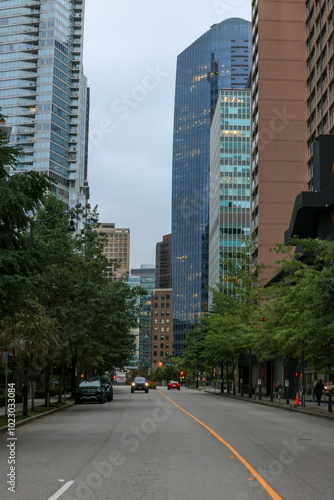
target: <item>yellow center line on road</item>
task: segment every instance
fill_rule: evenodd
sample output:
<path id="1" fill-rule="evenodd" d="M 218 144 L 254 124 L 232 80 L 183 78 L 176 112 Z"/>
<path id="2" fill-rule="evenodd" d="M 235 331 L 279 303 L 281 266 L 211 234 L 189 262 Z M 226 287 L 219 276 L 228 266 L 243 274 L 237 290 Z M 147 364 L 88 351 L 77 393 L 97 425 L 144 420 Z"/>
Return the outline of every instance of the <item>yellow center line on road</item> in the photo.
<path id="1" fill-rule="evenodd" d="M 188 412 L 181 407 L 159 390 L 156 391 L 158 392 L 191 418 L 193 419 L 204 427 L 233 453 L 240 461 L 251 473 L 258 481 L 273 500 L 283 500 L 270 486 L 242 456 L 242 455 L 218 434 L 212 429 L 204 423 Z"/>

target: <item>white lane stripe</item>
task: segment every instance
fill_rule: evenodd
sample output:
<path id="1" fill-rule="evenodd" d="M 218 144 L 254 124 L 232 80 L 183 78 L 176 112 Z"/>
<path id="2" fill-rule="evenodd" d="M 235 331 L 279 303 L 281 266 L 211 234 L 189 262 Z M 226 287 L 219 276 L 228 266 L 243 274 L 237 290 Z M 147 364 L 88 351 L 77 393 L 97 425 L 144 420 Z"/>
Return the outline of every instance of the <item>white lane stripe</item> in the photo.
<path id="1" fill-rule="evenodd" d="M 68 481 L 62 488 L 51 497 L 50 496 L 49 500 L 57 500 L 71 485 L 75 482 L 73 481 Z"/>

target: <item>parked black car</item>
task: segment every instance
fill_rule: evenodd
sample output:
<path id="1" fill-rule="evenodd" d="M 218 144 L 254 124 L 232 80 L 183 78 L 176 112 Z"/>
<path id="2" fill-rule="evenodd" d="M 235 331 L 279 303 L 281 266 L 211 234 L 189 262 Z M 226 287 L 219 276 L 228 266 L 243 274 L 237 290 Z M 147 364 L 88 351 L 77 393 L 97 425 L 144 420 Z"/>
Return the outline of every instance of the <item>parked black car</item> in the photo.
<path id="1" fill-rule="evenodd" d="M 112 401 L 113 399 L 113 387 L 109 378 L 101 376 L 99 378 L 104 388 L 105 388 L 107 401 Z"/>
<path id="2" fill-rule="evenodd" d="M 90 380 L 85 380 L 80 382 L 76 395 L 75 402 L 78 404 L 86 401 L 91 402 L 98 402 L 102 404 L 106 402 L 106 392 L 104 387 L 100 380 L 96 379 L 92 379 Z"/>
<path id="3" fill-rule="evenodd" d="M 135 390 L 142 390 L 146 392 L 147 393 L 149 392 L 149 388 L 148 383 L 144 377 L 135 377 L 133 382 L 131 384 L 131 393 L 134 393 Z"/>
<path id="4" fill-rule="evenodd" d="M 113 388 L 110 379 L 106 376 L 93 376 L 95 377 L 91 377 L 87 380 L 99 380 L 102 384 L 105 389 L 107 402 L 108 401 L 112 401 L 113 399 Z"/>

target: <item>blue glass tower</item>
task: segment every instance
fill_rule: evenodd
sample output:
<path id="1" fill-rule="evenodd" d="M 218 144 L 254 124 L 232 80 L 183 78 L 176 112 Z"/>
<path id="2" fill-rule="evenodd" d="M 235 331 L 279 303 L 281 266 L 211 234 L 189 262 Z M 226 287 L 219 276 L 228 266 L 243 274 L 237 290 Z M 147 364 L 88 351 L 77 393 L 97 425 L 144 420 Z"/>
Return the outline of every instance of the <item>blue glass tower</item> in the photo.
<path id="1" fill-rule="evenodd" d="M 63 200 L 68 208 L 78 203 L 84 203 L 89 196 L 87 177 L 89 91 L 82 64 L 84 11 L 85 0 L 0 0 L 0 105 L 7 124 L 12 127 L 10 144 L 22 147 L 22 151 L 16 171 L 20 172 L 33 169 L 50 176 L 54 181 L 54 190 Z"/>
<path id="2" fill-rule="evenodd" d="M 155 269 L 154 265 L 141 265 L 141 269 L 131 269 L 131 277 L 140 277 L 140 284 L 147 294 L 141 296 L 139 305 L 140 309 L 139 320 L 139 340 L 138 363 L 138 367 L 148 369 L 150 366 L 150 351 L 151 329 L 151 294 L 155 287 Z"/>
<path id="3" fill-rule="evenodd" d="M 174 345 L 175 355 L 182 355 L 183 345 L 187 330 L 191 329 L 197 318 L 207 311 L 208 293 L 209 202 L 210 144 L 210 123 L 221 88 L 241 89 L 246 87 L 251 67 L 251 23 L 243 19 L 232 18 L 215 25 L 178 56 L 177 63 L 174 118 L 172 193 L 172 270 Z"/>

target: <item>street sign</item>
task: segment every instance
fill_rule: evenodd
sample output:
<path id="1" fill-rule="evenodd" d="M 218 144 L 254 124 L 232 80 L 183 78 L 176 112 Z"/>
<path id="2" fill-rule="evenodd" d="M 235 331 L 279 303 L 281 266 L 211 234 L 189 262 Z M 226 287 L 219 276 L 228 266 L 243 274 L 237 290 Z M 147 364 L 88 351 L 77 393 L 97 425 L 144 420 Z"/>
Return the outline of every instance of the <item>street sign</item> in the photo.
<path id="1" fill-rule="evenodd" d="M 171 363 L 166 363 L 166 366 L 175 366 Z"/>
<path id="2" fill-rule="evenodd" d="M 285 387 L 289 387 L 289 380 L 285 380 Z"/>
<path id="3" fill-rule="evenodd" d="M 258 379 L 258 385 L 262 385 L 262 380 L 260 379 Z"/>

